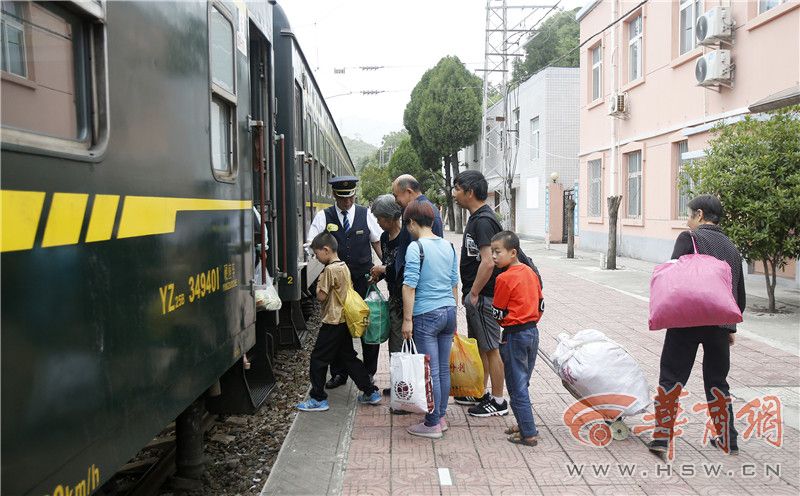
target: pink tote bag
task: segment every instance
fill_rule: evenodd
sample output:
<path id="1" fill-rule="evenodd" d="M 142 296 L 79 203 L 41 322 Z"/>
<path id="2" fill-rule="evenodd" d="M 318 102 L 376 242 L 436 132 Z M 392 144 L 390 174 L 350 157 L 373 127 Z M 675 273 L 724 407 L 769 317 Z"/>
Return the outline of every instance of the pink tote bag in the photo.
<path id="1" fill-rule="evenodd" d="M 731 269 L 728 263 L 709 255 L 699 254 L 693 237 L 694 254 L 685 255 L 655 267 L 650 283 L 649 330 L 703 326 L 715 326 L 742 322 L 742 315 L 732 294 L 732 280 Z"/>

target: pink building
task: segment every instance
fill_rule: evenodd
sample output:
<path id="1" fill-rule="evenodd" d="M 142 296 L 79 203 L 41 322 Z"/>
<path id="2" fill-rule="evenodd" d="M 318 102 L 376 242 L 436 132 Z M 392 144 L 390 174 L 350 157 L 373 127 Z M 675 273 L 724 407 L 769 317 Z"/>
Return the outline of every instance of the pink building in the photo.
<path id="1" fill-rule="evenodd" d="M 686 198 L 679 185 L 681 165 L 703 155 L 710 129 L 721 120 L 734 121 L 748 114 L 800 102 L 800 0 L 654 0 L 646 1 L 592 0 L 576 15 L 580 23 L 581 61 L 579 183 L 579 243 L 582 248 L 606 251 L 608 232 L 607 196 L 621 195 L 618 248 L 621 255 L 658 262 L 669 258 L 675 238 L 686 225 Z M 782 283 L 797 287 L 800 275 L 797 263 L 792 262 L 781 275 Z M 760 271 L 757 265 L 749 268 L 751 273 Z"/>

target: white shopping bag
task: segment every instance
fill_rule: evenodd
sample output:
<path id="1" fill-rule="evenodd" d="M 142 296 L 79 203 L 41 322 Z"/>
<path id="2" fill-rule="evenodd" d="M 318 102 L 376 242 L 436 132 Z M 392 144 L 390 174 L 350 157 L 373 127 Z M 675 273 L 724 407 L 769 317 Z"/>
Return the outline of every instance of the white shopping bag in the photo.
<path id="1" fill-rule="evenodd" d="M 620 345 L 598 330 L 586 329 L 578 332 L 571 338 L 566 332 L 558 335 L 559 342 L 551 358 L 553 364 L 561 379 L 572 386 L 582 398 L 600 394 L 620 394 L 632 396 L 636 400 L 623 411 L 622 415 L 633 415 L 645 410 L 651 401 L 647 380 L 642 370 L 632 356 Z"/>
<path id="2" fill-rule="evenodd" d="M 391 353 L 391 367 L 390 371 L 391 389 L 391 396 L 390 405 L 393 410 L 402 410 L 414 413 L 431 413 L 434 409 L 434 401 L 430 371 L 429 355 L 418 354 L 416 348 L 413 340 L 404 340 L 401 352 Z"/>
<path id="3" fill-rule="evenodd" d="M 282 302 L 271 277 L 267 271 L 266 282 L 261 282 L 261 273 L 260 266 L 257 264 L 255 268 L 254 285 L 254 293 L 257 310 L 276 311 L 280 310 L 282 306 Z"/>

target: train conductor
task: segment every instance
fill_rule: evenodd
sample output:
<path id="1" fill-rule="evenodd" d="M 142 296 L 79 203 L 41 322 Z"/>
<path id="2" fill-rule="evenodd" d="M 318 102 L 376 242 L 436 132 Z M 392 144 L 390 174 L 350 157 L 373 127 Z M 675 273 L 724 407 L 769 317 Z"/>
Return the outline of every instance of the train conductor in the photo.
<path id="1" fill-rule="evenodd" d="M 381 257 L 380 238 L 382 231 L 373 215 L 368 208 L 355 204 L 355 192 L 358 178 L 351 176 L 339 176 L 329 180 L 335 200 L 335 204 L 317 213 L 309 229 L 308 240 L 312 239 L 321 232 L 327 231 L 335 237 L 338 243 L 338 256 L 349 268 L 354 290 L 364 298 L 368 288 L 368 280 L 372 264 L 372 249 Z M 362 339 L 363 360 L 366 368 L 371 377 L 376 373 L 380 345 L 365 344 Z M 331 378 L 325 385 L 330 389 L 338 387 L 346 383 L 347 377 L 344 367 L 334 362 L 331 366 Z"/>

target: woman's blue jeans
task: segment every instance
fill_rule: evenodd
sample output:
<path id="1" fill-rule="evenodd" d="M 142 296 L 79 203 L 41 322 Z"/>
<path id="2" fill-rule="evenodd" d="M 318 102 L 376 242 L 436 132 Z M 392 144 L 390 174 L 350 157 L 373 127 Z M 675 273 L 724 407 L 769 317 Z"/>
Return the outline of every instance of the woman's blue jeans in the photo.
<path id="1" fill-rule="evenodd" d="M 529 386 L 530 378 L 534 368 L 539 344 L 539 333 L 536 325 L 520 331 L 504 334 L 499 348 L 504 367 L 506 386 L 510 396 L 510 403 L 523 437 L 531 437 L 538 434 L 531 408 L 531 403 L 529 393 Z"/>
<path id="2" fill-rule="evenodd" d="M 429 426 L 436 426 L 445 415 L 449 398 L 450 384 L 450 371 L 449 362 L 452 343 L 456 327 L 456 313 L 454 305 L 439 308 L 413 317 L 413 337 L 418 352 L 429 356 L 435 407 L 433 412 L 425 416 L 425 424 Z"/>

